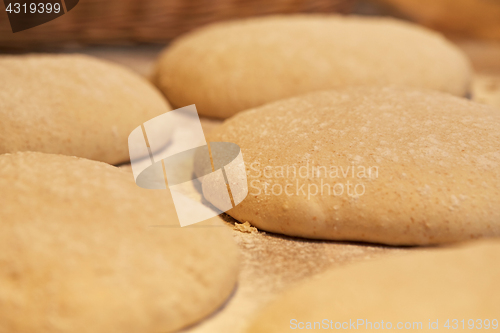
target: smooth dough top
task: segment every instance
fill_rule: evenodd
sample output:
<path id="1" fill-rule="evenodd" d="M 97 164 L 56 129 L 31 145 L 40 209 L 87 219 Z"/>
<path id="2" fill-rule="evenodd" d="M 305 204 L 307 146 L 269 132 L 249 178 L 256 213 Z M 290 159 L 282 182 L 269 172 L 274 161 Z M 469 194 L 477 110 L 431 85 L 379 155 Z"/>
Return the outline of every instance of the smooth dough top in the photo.
<path id="1" fill-rule="evenodd" d="M 295 15 L 291 16 L 275 16 L 220 23 L 203 28 L 178 39 L 164 51 L 158 62 L 154 80 L 175 107 L 196 104 L 200 114 L 220 118 L 226 118 L 240 111 L 269 102 L 313 91 L 331 89 L 360 84 L 401 84 L 422 88 L 439 90 L 463 96 L 468 90 L 471 73 L 471 67 L 466 57 L 460 50 L 438 34 L 416 25 L 388 18 L 346 17 L 330 15 Z"/>
<path id="2" fill-rule="evenodd" d="M 496 319 L 497 329 L 499 324 L 498 313 L 500 313 L 500 286 L 498 282 L 500 278 L 500 242 L 496 240 L 456 248 L 440 249 L 396 256 L 330 270 L 303 283 L 287 292 L 263 310 L 261 315 L 256 318 L 248 333 L 275 333 L 288 332 L 296 325 L 304 328 L 317 322 L 324 325 L 321 330 L 337 326 L 337 330 L 376 331 L 381 330 L 408 329 L 423 332 L 435 332 L 437 329 L 429 329 L 429 322 L 436 328 L 436 320 L 440 331 L 447 330 L 446 323 L 452 329 L 462 331 L 467 330 L 473 321 L 472 329 L 493 329 L 492 319 Z"/>
<path id="3" fill-rule="evenodd" d="M 247 170 L 249 193 L 245 200 L 227 213 L 241 221 L 247 221 L 259 228 L 273 232 L 310 238 L 375 242 L 406 245 L 444 243 L 485 236 L 500 235 L 500 117 L 498 110 L 444 93 L 392 87 L 359 87 L 336 91 L 317 92 L 273 103 L 241 113 L 227 120 L 207 136 L 208 141 L 234 142 L 240 146 Z"/>
<path id="4" fill-rule="evenodd" d="M 234 289 L 237 276 L 237 249 L 228 228 L 214 220 L 196 226 L 180 228 L 172 202 L 166 190 L 144 190 L 136 185 L 130 173 L 100 162 L 67 156 L 28 152 L 0 155 L 0 262 L 0 332 L 81 333 L 145 333 L 172 332 L 199 321 L 220 307 Z"/>
<path id="5" fill-rule="evenodd" d="M 24 56 L 0 56 L 0 147 L 0 153 L 10 153 L 20 151 L 36 151 L 82 157 L 114 164 L 129 160 L 127 140 L 131 131 L 146 121 L 171 109 L 159 91 L 146 80 L 123 67 L 82 55 L 26 55 Z"/>

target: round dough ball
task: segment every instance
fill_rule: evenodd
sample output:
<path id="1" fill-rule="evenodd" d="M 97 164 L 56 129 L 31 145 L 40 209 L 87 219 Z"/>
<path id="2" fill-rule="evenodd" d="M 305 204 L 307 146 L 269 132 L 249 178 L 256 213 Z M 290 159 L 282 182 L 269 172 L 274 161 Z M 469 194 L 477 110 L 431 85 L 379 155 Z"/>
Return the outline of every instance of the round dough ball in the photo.
<path id="1" fill-rule="evenodd" d="M 290 290 L 266 307 L 260 316 L 256 318 L 248 333 L 264 332 L 268 333 L 289 332 L 291 328 L 313 326 L 315 322 L 320 322 L 321 329 L 343 329 L 356 329 L 356 331 L 370 331 L 384 329 L 407 329 L 429 332 L 437 331 L 429 328 L 429 324 L 442 330 L 446 330 L 447 320 L 450 328 L 455 327 L 461 330 L 463 324 L 454 322 L 465 319 L 465 329 L 469 328 L 469 319 L 474 319 L 474 328 L 492 328 L 492 319 L 496 319 L 497 328 L 500 309 L 500 287 L 498 283 L 500 276 L 500 241 L 479 242 L 480 243 L 457 248 L 441 249 L 404 255 L 367 262 L 330 270 L 303 283 Z"/>
<path id="2" fill-rule="evenodd" d="M 128 161 L 128 136 L 132 130 L 146 121 L 171 109 L 159 91 L 143 78 L 120 66 L 83 55 L 28 55 L 24 56 L 0 56 L 0 154 L 22 151 L 36 151 L 78 156 L 114 164 Z"/>
<path id="3" fill-rule="evenodd" d="M 249 194 L 241 204 L 226 212 L 240 221 L 248 221 L 258 228 L 287 235 L 322 239 L 376 242 L 398 245 L 437 244 L 500 234 L 500 113 L 495 109 L 460 98 L 434 91 L 422 91 L 393 87 L 361 87 L 335 91 L 319 92 L 273 103 L 241 113 L 229 119 L 209 134 L 208 141 L 232 142 L 240 145 L 247 170 Z"/>
<path id="4" fill-rule="evenodd" d="M 136 186 L 130 173 L 103 163 L 72 157 L 31 152 L 0 155 L 0 196 L 2 200 L 0 211 L 0 332 L 81 333 L 143 333 L 172 332 L 201 320 L 222 305 L 234 288 L 237 276 L 237 249 L 228 228 L 216 221 L 206 222 L 207 227 L 181 228 L 178 223 L 174 206 L 166 191 L 145 190 Z"/>
<path id="5" fill-rule="evenodd" d="M 364 84 L 400 84 L 443 91 L 458 95 L 467 94 L 472 69 L 464 54 L 441 36 L 424 28 L 393 19 L 318 15 L 296 15 L 259 18 L 215 24 L 187 35 L 174 42 L 160 57 L 154 80 L 173 105 L 180 107 L 195 103 L 200 114 L 213 117 L 226 118 L 240 111 L 266 103 L 308 92 Z"/>
<path id="6" fill-rule="evenodd" d="M 403 15 L 431 28 L 443 31 L 453 35 L 462 37 L 482 38 L 500 40 L 500 1 L 494 0 L 371 0 L 373 1 L 383 3 L 388 5 L 399 11 Z"/>

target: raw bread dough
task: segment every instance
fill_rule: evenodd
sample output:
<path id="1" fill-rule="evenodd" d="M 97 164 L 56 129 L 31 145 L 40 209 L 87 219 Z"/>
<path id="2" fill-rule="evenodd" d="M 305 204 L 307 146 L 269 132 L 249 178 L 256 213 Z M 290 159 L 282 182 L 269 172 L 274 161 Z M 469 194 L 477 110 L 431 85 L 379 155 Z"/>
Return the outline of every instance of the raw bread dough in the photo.
<path id="1" fill-rule="evenodd" d="M 227 120 L 207 136 L 209 142 L 233 142 L 241 147 L 247 171 L 249 193 L 245 200 L 227 213 L 242 222 L 246 221 L 260 229 L 295 236 L 322 239 L 376 242 L 398 245 L 437 244 L 500 234 L 500 112 L 493 108 L 439 92 L 390 87 L 361 87 L 336 91 L 318 92 L 273 103 L 241 113 Z"/>
<path id="2" fill-rule="evenodd" d="M 455 37 L 475 39 L 480 38 L 485 39 L 500 40 L 500 1 L 494 0 L 371 0 L 389 5 L 405 16 L 431 28 L 445 32 Z"/>
<path id="3" fill-rule="evenodd" d="M 27 55 L 23 56 L 0 56 L 0 153 L 23 151 L 36 151 L 77 156 L 115 164 L 129 160 L 127 138 L 132 130 L 146 121 L 171 109 L 158 90 L 143 78 L 123 67 L 87 56 L 79 55 Z"/>
<path id="4" fill-rule="evenodd" d="M 234 288 L 237 276 L 237 250 L 228 227 L 214 220 L 183 228 L 179 226 L 172 201 L 166 190 L 144 190 L 135 185 L 131 173 L 103 163 L 74 157 L 30 152 L 0 155 L 0 196 L 2 200 L 0 208 L 0 332 L 81 333 L 137 332 L 143 333 L 172 332 L 197 322 L 213 312 L 225 302 Z"/>
<path id="5" fill-rule="evenodd" d="M 488 320 L 490 330 L 494 318 L 498 323 L 500 288 L 498 282 L 500 278 L 500 242 L 496 240 L 455 248 L 430 250 L 425 252 L 400 255 L 330 270 L 303 283 L 290 290 L 262 310 L 261 315 L 256 318 L 248 333 L 269 333 L 288 332 L 296 325 L 306 328 L 308 321 L 312 327 L 315 322 L 320 322 L 321 330 L 337 326 L 336 330 L 351 329 L 358 331 L 371 331 L 383 329 L 400 329 L 407 325 L 406 329 L 417 330 L 421 332 L 434 332 L 436 329 L 429 329 L 429 323 L 437 323 L 440 331 L 448 330 L 445 326 L 448 320 L 449 327 L 464 331 L 469 328 L 469 319 L 473 319 L 474 329 L 485 328 Z"/>
<path id="6" fill-rule="evenodd" d="M 477 102 L 482 103 L 493 106 L 500 110 L 500 75 L 476 75 L 474 78 L 472 88 L 472 99 Z"/>
<path id="7" fill-rule="evenodd" d="M 177 40 L 161 55 L 153 79 L 173 105 L 178 107 L 195 104 L 200 114 L 211 117 L 226 118 L 240 111 L 266 103 L 308 92 L 362 84 L 404 84 L 421 88 L 434 89 L 464 96 L 468 89 L 471 73 L 469 61 L 461 51 L 438 34 L 416 25 L 393 19 L 360 17 L 346 17 L 331 15 L 291 15 L 249 19 L 215 24 L 199 30 Z"/>

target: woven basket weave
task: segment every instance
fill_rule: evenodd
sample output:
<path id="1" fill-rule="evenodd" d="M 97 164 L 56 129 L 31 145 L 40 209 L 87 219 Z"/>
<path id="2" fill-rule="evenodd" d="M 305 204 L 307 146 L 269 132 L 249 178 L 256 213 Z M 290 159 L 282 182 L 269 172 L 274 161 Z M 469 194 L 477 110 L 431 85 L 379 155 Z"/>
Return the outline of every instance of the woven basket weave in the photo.
<path id="1" fill-rule="evenodd" d="M 71 11 L 61 17 L 37 27 L 13 34 L 5 13 L 0 13 L 0 48 L 32 48 L 70 44 L 116 44 L 141 43 L 160 43 L 168 41 L 194 28 L 212 22 L 236 18 L 282 13 L 333 13 L 346 13 L 351 11 L 355 0 L 80 0 L 79 4 Z"/>

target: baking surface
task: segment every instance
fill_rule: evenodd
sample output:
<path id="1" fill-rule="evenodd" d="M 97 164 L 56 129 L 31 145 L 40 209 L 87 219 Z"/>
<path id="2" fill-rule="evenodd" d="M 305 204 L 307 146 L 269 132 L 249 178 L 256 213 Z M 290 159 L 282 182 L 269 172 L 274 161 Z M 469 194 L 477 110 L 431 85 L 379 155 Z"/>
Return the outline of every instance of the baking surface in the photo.
<path id="1" fill-rule="evenodd" d="M 182 331 L 186 333 L 216 333 L 225 332 L 238 333 L 243 332 L 258 310 L 285 289 L 302 280 L 331 268 L 351 263 L 374 259 L 383 256 L 398 254 L 410 251 L 425 251 L 425 248 L 404 248 L 390 247 L 372 244 L 309 240 L 278 235 L 260 231 L 256 233 L 246 233 L 234 230 L 234 238 L 239 247 L 241 261 L 239 282 L 232 296 L 221 309 L 203 321 Z M 487 44 L 481 52 L 481 43 L 464 42 L 459 44 L 471 57 L 478 75 L 473 82 L 473 94 L 482 96 L 484 103 L 492 99 L 484 97 L 487 89 L 491 93 L 492 85 L 487 83 L 500 77 L 500 63 L 497 56 L 500 45 Z M 143 48 L 102 48 L 82 49 L 78 51 L 122 64 L 147 77 L 153 68 L 155 59 L 161 48 L 148 46 Z M 206 134 L 220 124 L 219 120 L 202 118 L 202 125 Z M 235 220 L 225 214 L 220 217 L 229 228 L 233 228 Z M 129 164 L 120 167 L 131 170 Z"/>
<path id="2" fill-rule="evenodd" d="M 221 309 L 202 322 L 181 332 L 197 333 L 244 332 L 246 326 L 260 308 L 287 287 L 308 277 L 322 272 L 329 268 L 354 262 L 373 259 L 385 255 L 410 251 L 422 251 L 416 248 L 400 248 L 369 244 L 310 240 L 279 235 L 261 231 L 250 233 L 235 230 L 234 225 L 238 222 L 225 213 L 219 217 L 227 227 L 233 229 L 234 238 L 240 250 L 240 270 L 238 284 L 232 296 Z M 122 165 L 121 168 L 131 171 L 130 165 Z M 156 228 L 161 232 L 162 226 L 150 226 Z M 165 189 L 165 196 L 169 197 L 169 193 Z"/>

